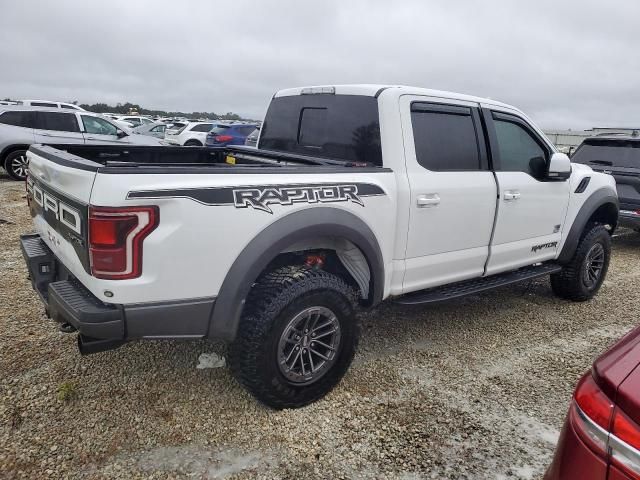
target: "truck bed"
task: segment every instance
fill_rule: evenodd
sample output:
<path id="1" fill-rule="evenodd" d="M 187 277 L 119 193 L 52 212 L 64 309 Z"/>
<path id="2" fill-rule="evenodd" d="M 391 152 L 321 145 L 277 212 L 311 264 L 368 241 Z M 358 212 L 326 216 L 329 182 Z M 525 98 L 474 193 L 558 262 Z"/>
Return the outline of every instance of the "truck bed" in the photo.
<path id="1" fill-rule="evenodd" d="M 136 172 L 153 173 L 163 173 L 169 171 L 180 173 L 204 171 L 208 173 L 232 171 L 239 174 L 239 169 L 254 171 L 258 168 L 263 172 L 265 167 L 275 168 L 279 171 L 312 167 L 330 170 L 356 168 L 369 168 L 379 172 L 383 168 L 365 163 L 358 163 L 266 150 L 238 146 L 232 147 L 188 147 L 101 145 L 84 145 L 70 144 L 42 145 L 30 146 L 30 151 L 58 164 L 107 173 L 132 173 Z"/>

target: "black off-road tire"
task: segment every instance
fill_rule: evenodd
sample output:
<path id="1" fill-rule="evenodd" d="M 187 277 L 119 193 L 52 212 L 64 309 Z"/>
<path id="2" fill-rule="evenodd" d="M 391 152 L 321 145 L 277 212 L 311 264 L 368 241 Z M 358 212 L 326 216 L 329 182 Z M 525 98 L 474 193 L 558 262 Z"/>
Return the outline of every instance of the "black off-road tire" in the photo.
<path id="1" fill-rule="evenodd" d="M 3 165 L 9 176 L 15 180 L 24 181 L 27 175 L 27 169 L 19 166 L 23 165 L 26 158 L 27 150 L 17 150 L 8 154 Z"/>
<path id="2" fill-rule="evenodd" d="M 236 338 L 229 348 L 228 361 L 231 371 L 240 383 L 261 402 L 275 409 L 302 407 L 323 397 L 337 385 L 351 364 L 358 344 L 360 329 L 356 314 L 356 291 L 341 278 L 322 270 L 304 266 L 286 266 L 265 274 L 256 282 L 248 297 Z M 318 378 L 309 384 L 301 385 L 291 381 L 285 377 L 278 362 L 280 340 L 291 320 L 310 307 L 323 307 L 331 310 L 339 323 L 340 339 L 330 367 Z"/>
<path id="3" fill-rule="evenodd" d="M 600 224 L 591 224 L 586 227 L 573 257 L 569 263 L 558 273 L 551 275 L 551 286 L 555 295 L 562 298 L 578 302 L 589 300 L 598 292 L 605 278 L 609 266 L 611 251 L 611 237 L 606 228 Z M 587 269 L 588 255 L 597 244 L 601 245 L 604 253 L 604 261 L 599 277 L 596 282 L 590 285 L 587 278 Z"/>

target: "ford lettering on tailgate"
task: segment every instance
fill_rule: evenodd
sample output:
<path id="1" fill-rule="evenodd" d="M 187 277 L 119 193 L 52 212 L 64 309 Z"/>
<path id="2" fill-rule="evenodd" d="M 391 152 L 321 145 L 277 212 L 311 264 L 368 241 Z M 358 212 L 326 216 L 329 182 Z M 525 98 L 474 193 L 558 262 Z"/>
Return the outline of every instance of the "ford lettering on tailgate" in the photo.
<path id="1" fill-rule="evenodd" d="M 87 230 L 88 206 L 61 193 L 37 181 L 31 177 L 28 177 L 26 187 L 29 206 L 32 217 L 41 216 L 53 230 L 72 245 L 82 263 L 85 270 L 89 271 L 89 260 L 87 246 Z"/>

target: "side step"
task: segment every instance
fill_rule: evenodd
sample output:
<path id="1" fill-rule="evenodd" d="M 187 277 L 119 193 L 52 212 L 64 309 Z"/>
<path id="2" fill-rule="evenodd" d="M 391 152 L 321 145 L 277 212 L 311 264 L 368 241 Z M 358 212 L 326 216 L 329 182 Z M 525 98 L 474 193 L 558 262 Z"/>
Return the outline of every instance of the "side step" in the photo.
<path id="1" fill-rule="evenodd" d="M 476 278 L 439 287 L 436 287 L 407 294 L 393 301 L 400 304 L 409 305 L 440 302 L 473 294 L 535 278 L 548 275 L 559 272 L 562 268 L 560 265 L 548 263 L 539 265 L 521 268 L 517 270 L 494 275 L 488 277 Z"/>

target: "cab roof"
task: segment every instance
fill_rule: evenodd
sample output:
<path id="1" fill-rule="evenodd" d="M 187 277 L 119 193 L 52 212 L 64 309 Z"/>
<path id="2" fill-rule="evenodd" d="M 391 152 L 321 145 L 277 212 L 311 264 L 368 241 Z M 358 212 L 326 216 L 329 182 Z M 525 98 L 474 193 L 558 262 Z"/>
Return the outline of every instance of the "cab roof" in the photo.
<path id="1" fill-rule="evenodd" d="M 424 88 L 400 85 L 368 84 L 349 84 L 345 85 L 322 85 L 291 88 L 278 91 L 273 98 L 279 97 L 300 95 L 306 93 L 334 93 L 337 95 L 354 95 L 378 97 L 384 92 L 391 91 L 397 96 L 404 95 L 414 95 L 427 96 L 436 98 L 457 100 L 494 105 L 516 110 L 518 109 L 510 105 L 490 99 L 452 92 Z"/>

